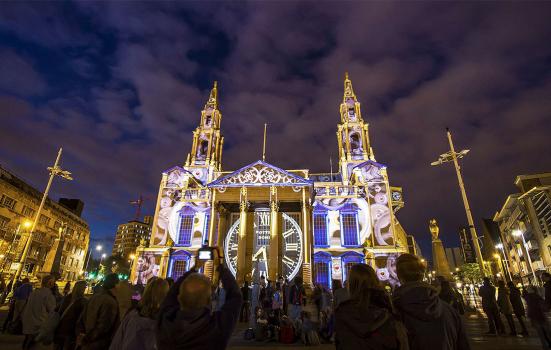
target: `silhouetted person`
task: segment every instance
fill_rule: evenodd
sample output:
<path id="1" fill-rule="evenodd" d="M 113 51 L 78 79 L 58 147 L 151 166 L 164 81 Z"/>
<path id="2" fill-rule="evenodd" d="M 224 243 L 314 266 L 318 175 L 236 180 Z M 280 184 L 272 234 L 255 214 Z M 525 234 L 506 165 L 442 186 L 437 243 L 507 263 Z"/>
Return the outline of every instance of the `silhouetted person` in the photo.
<path id="1" fill-rule="evenodd" d="M 499 313 L 499 309 L 496 300 L 496 292 L 495 288 L 488 277 L 484 277 L 483 282 L 483 286 L 480 287 L 479 292 L 479 296 L 481 296 L 482 302 L 482 306 L 483 310 L 486 314 L 488 319 L 489 329 L 488 334 L 496 334 L 496 331 L 501 334 L 505 332 L 503 324 Z"/>
<path id="2" fill-rule="evenodd" d="M 289 290 L 289 318 L 294 321 L 299 318 L 302 311 L 302 307 L 306 304 L 306 296 L 302 278 L 299 276 L 295 277 L 292 285 Z"/>
<path id="3" fill-rule="evenodd" d="M 524 322 L 525 316 L 525 310 L 524 305 L 522 301 L 521 294 L 520 290 L 515 286 L 513 282 L 509 281 L 508 283 L 509 291 L 509 295 L 510 301 L 512 305 L 514 313 L 517 318 L 522 329 L 522 336 L 528 336 L 528 331 Z"/>
<path id="4" fill-rule="evenodd" d="M 156 323 L 160 306 L 168 292 L 169 286 L 167 281 L 153 276 L 149 280 L 144 290 L 142 297 L 135 308 L 130 310 L 121 322 L 111 343 L 109 350 L 156 350 L 156 337 L 155 333 Z"/>
<path id="5" fill-rule="evenodd" d="M 350 299 L 340 303 L 335 312 L 335 345 L 337 350 L 344 349 L 371 349 L 375 350 L 382 349 L 408 349 L 408 340 L 403 325 L 394 318 L 389 297 L 381 286 L 374 270 L 370 266 L 363 264 L 356 264 L 350 269 L 348 284 Z"/>
<path id="6" fill-rule="evenodd" d="M 345 282 L 345 287 L 343 287 L 340 280 L 333 280 L 333 310 L 337 310 L 336 309 L 340 304 L 341 303 L 349 299 L 349 295 L 348 290 L 346 287 L 346 283 Z"/>
<path id="7" fill-rule="evenodd" d="M 397 274 L 402 286 L 395 289 L 393 297 L 395 306 L 408 331 L 410 349 L 417 350 L 443 349 L 450 350 L 466 350 L 470 349 L 461 318 L 456 310 L 450 305 L 440 299 L 436 288 L 422 281 L 426 267 L 419 258 L 410 254 L 402 254 L 396 261 Z"/>
<path id="8" fill-rule="evenodd" d="M 214 312 L 210 311 L 212 288 L 211 280 L 194 269 L 184 274 L 174 285 L 170 290 L 160 309 L 160 313 L 156 328 L 157 340 L 157 346 L 159 350 L 188 349 L 225 349 L 238 320 L 242 299 L 241 293 L 234 277 L 228 269 L 218 261 L 216 256 L 214 267 L 226 292 L 226 301 L 219 311 Z"/>
<path id="9" fill-rule="evenodd" d="M 538 294 L 534 286 L 528 286 L 524 297 L 526 301 L 527 307 L 527 314 L 540 339 L 541 344 L 543 349 L 551 349 L 551 332 L 546 316 L 544 312 L 545 308 L 545 302 Z"/>
<path id="10" fill-rule="evenodd" d="M 115 294 L 120 280 L 116 274 L 110 274 L 105 277 L 101 291 L 91 297 L 88 302 L 81 316 L 79 324 L 80 334 L 77 340 L 77 344 L 80 344 L 82 350 L 104 350 L 108 348 L 119 324 L 119 306 Z"/>
<path id="11" fill-rule="evenodd" d="M 41 288 L 34 290 L 30 295 L 22 314 L 23 330 L 25 337 L 23 345 L 24 350 L 32 348 L 35 343 L 35 339 L 39 332 L 42 324 L 47 320 L 49 314 L 54 311 L 56 305 L 56 301 L 51 289 L 55 282 L 53 276 L 45 275 L 41 282 Z"/>
<path id="12" fill-rule="evenodd" d="M 55 350 L 74 350 L 76 346 L 76 337 L 75 326 L 86 305 L 87 300 L 84 296 L 86 288 L 86 281 L 79 281 L 74 284 L 72 291 L 64 298 L 63 302 L 58 311 L 60 318 L 59 323 L 55 331 L 54 338 Z"/>
<path id="13" fill-rule="evenodd" d="M 506 286 L 504 280 L 498 280 L 498 294 L 497 303 L 501 313 L 504 315 L 508 323 L 510 330 L 510 335 L 515 336 L 517 335 L 515 326 L 513 318 L 513 308 L 509 298 L 509 291 Z"/>
<path id="14" fill-rule="evenodd" d="M 547 311 L 551 310 L 551 275 L 547 272 L 543 272 L 541 276 L 542 279 L 544 283 L 543 288 L 544 286 L 544 295 L 545 307 Z"/>

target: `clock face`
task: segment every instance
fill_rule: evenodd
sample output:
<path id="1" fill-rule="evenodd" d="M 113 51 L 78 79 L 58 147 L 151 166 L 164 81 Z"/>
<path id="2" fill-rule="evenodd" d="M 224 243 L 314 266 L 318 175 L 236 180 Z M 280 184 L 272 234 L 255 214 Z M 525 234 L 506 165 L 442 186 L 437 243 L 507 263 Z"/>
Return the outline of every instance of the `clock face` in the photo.
<path id="1" fill-rule="evenodd" d="M 303 257 L 303 252 L 302 233 L 296 220 L 291 216 L 286 213 L 282 213 L 282 224 L 280 230 L 280 250 L 281 260 L 279 265 L 282 269 L 276 273 L 291 281 L 294 278 L 300 269 Z M 252 260 L 253 260 L 251 275 L 267 275 L 273 277 L 268 270 L 268 260 L 279 257 L 269 257 L 270 233 L 270 211 L 255 212 L 253 246 Z M 230 270 L 235 276 L 237 271 L 237 256 L 239 240 L 239 219 L 230 228 L 226 237 L 224 244 L 225 255 L 227 264 Z"/>

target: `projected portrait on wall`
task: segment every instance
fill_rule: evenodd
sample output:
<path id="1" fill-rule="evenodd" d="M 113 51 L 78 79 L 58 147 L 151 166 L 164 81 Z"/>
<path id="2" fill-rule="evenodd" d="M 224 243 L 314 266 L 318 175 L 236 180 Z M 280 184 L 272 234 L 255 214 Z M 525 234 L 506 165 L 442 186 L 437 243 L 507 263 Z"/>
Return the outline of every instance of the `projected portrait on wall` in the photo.
<path id="1" fill-rule="evenodd" d="M 136 264 L 136 272 L 133 284 L 139 284 L 146 285 L 150 278 L 155 277 L 159 275 L 161 255 L 153 252 L 143 252 L 138 258 Z"/>

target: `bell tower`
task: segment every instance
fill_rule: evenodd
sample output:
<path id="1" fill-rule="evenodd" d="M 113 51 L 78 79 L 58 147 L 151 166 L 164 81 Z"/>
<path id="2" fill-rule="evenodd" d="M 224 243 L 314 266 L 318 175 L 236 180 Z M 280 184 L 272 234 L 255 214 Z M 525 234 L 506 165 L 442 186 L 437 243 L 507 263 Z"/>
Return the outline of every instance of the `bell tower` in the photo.
<path id="1" fill-rule="evenodd" d="M 218 104 L 218 93 L 217 82 L 215 81 L 210 93 L 209 97 L 201 113 L 200 125 L 193 132 L 193 139 L 191 151 L 188 155 L 185 164 L 185 168 L 189 170 L 194 170 L 194 174 L 203 173 L 202 180 L 211 180 L 213 171 L 221 171 L 222 150 L 224 139 L 221 134 L 220 127 L 222 116 Z"/>
<path id="2" fill-rule="evenodd" d="M 356 165 L 369 160 L 374 160 L 373 152 L 371 148 L 368 130 L 368 125 L 362 118 L 360 104 L 354 92 L 351 80 L 349 78 L 348 73 L 345 73 L 343 101 L 340 105 L 340 111 L 341 121 L 338 125 L 337 135 L 339 151 L 339 165 L 344 179 L 348 179 L 350 175 L 349 172 L 352 166 Z"/>

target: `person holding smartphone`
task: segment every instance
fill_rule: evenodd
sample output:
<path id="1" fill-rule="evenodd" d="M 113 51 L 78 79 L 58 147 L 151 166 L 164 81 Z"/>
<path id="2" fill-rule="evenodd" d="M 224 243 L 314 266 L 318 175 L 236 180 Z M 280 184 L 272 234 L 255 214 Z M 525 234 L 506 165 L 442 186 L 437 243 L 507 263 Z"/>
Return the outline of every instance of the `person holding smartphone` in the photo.
<path id="1" fill-rule="evenodd" d="M 161 306 L 156 328 L 157 349 L 225 349 L 237 323 L 242 302 L 241 292 L 233 275 L 225 266 L 217 248 L 203 247 L 198 253 L 195 266 L 176 281 L 169 291 L 168 295 Z M 227 293 L 224 305 L 218 311 L 212 312 L 211 308 L 212 286 L 218 284 L 218 279 Z M 207 261 L 212 261 L 214 270 L 213 280 L 198 272 Z"/>

